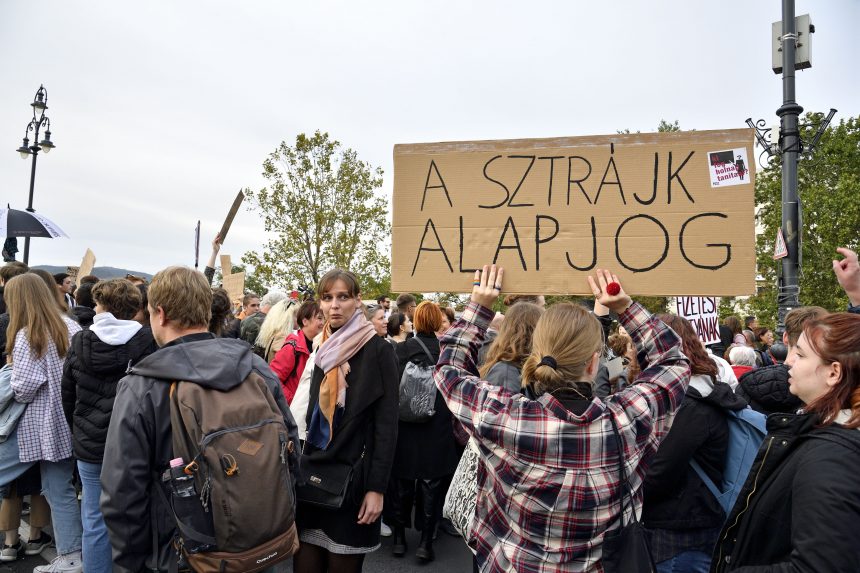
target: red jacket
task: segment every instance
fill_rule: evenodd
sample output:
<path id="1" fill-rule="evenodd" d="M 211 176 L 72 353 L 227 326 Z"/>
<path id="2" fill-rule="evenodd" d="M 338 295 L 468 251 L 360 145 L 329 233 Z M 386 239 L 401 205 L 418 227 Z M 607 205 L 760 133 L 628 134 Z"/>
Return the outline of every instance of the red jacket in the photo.
<path id="1" fill-rule="evenodd" d="M 287 336 L 283 346 L 276 354 L 270 365 L 271 370 L 277 375 L 280 380 L 284 395 L 288 404 L 292 402 L 296 392 L 298 384 L 307 363 L 310 353 L 303 331 L 299 330 Z"/>

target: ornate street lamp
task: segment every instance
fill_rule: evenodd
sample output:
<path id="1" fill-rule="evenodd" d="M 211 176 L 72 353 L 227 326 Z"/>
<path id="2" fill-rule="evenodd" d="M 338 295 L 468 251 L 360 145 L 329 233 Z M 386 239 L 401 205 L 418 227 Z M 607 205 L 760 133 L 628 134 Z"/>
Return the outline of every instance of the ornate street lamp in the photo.
<path id="1" fill-rule="evenodd" d="M 32 160 L 28 203 L 27 211 L 34 212 L 33 206 L 34 186 L 37 156 L 40 150 L 47 153 L 56 146 L 51 140 L 50 121 L 44 112 L 48 109 L 47 102 L 47 92 L 43 85 L 37 90 L 34 100 L 30 105 L 33 109 L 33 117 L 27 126 L 22 145 L 17 150 L 24 160 L 32 155 Z M 25 242 L 23 262 L 29 264 L 29 255 L 30 237 L 25 237 Z M 41 128 L 45 128 L 43 141 L 39 141 L 39 136 Z M 33 144 L 30 145 L 29 133 L 34 131 Z"/>

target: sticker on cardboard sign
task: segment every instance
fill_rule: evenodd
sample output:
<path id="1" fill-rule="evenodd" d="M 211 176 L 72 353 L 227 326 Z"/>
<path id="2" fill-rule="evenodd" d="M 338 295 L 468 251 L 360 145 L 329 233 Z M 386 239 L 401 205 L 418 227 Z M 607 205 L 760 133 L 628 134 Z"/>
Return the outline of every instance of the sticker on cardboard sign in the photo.
<path id="1" fill-rule="evenodd" d="M 746 184 L 750 182 L 747 153 L 745 148 L 740 148 L 717 151 L 712 151 L 708 153 L 708 158 L 710 178 L 712 188 Z"/>

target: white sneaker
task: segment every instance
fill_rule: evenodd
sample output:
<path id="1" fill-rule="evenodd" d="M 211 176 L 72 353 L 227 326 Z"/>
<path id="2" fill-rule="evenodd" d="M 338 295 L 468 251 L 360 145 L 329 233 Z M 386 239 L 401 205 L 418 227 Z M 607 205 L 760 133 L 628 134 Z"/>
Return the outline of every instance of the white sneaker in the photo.
<path id="1" fill-rule="evenodd" d="M 80 551 L 76 551 L 65 555 L 58 555 L 49 565 L 38 566 L 34 568 L 33 573 L 82 573 L 82 560 Z"/>
<path id="2" fill-rule="evenodd" d="M 381 531 L 380 535 L 383 537 L 391 537 L 392 535 L 392 529 L 383 522 L 381 522 Z"/>

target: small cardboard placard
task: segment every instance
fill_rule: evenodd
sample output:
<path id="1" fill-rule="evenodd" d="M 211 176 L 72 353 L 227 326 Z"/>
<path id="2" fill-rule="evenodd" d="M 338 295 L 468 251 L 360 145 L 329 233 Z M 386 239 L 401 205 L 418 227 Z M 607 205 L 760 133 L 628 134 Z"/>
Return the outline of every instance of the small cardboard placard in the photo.
<path id="1" fill-rule="evenodd" d="M 227 292 L 232 302 L 242 298 L 244 294 L 245 273 L 243 272 L 233 274 L 223 275 L 223 287 Z"/>
<path id="2" fill-rule="evenodd" d="M 91 249 L 87 248 L 86 252 L 78 269 L 78 277 L 83 277 L 92 274 L 96 260 L 96 257 Z"/>
<path id="3" fill-rule="evenodd" d="M 394 180 L 392 250 L 392 290 L 398 292 L 471 291 L 475 268 L 494 262 L 506 268 L 503 292 L 529 294 L 591 294 L 585 277 L 599 267 L 616 271 L 626 291 L 638 295 L 743 295 L 755 292 L 754 165 L 743 159 L 752 155 L 753 130 L 732 130 L 400 145 L 394 147 Z M 714 189 L 712 173 L 718 164 L 725 168 L 730 150 L 737 175 Z"/>
<path id="4" fill-rule="evenodd" d="M 714 297 L 677 297 L 676 301 L 677 307 L 677 314 L 690 322 L 701 341 L 706 345 L 720 342 L 718 307 L 718 299 Z"/>

